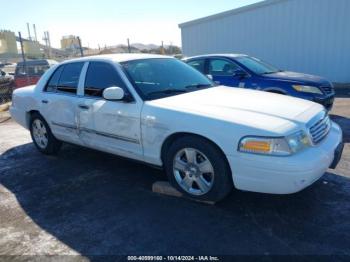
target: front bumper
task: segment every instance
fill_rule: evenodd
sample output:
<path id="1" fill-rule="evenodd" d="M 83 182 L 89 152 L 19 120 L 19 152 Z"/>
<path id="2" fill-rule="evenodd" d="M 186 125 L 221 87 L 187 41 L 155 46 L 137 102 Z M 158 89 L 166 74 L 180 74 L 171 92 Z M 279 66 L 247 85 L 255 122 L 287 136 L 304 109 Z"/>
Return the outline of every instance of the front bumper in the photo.
<path id="1" fill-rule="evenodd" d="M 326 171 L 331 166 L 338 163 L 341 155 L 342 132 L 338 124 L 332 123 L 332 127 L 327 137 L 318 145 L 307 149 L 294 155 L 286 157 L 266 156 L 241 153 L 227 157 L 231 168 L 234 184 L 237 189 L 256 192 L 276 194 L 288 194 L 297 192 L 307 187 L 319 179 Z"/>
<path id="2" fill-rule="evenodd" d="M 333 162 L 332 163 L 329 168 L 331 169 L 335 169 L 338 164 L 340 161 L 344 147 L 344 144 L 342 140 L 338 145 L 336 149 L 335 149 Z"/>

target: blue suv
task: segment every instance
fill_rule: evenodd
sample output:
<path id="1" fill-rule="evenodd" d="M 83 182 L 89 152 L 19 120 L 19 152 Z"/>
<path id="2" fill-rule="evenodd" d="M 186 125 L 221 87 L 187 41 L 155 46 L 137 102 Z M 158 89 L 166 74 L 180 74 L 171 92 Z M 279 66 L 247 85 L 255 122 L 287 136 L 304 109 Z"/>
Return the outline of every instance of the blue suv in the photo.
<path id="1" fill-rule="evenodd" d="M 333 105 L 335 92 L 331 83 L 325 79 L 317 76 L 280 70 L 275 67 L 256 58 L 240 54 L 221 54 L 217 55 L 206 55 L 186 58 L 184 61 L 201 72 L 206 75 L 214 81 L 221 85 L 261 90 L 281 94 L 288 95 L 316 102 L 323 105 L 327 110 L 331 110 Z"/>

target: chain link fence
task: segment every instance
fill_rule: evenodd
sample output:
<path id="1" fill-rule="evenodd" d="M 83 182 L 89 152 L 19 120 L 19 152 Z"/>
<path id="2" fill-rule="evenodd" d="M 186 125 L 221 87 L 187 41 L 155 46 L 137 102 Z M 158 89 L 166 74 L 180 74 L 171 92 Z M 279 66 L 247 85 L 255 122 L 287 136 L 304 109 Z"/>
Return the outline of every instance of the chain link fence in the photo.
<path id="1" fill-rule="evenodd" d="M 14 84 L 13 80 L 8 80 L 10 79 L 1 80 L 0 78 L 0 105 L 5 103 L 11 101 L 13 88 Z"/>

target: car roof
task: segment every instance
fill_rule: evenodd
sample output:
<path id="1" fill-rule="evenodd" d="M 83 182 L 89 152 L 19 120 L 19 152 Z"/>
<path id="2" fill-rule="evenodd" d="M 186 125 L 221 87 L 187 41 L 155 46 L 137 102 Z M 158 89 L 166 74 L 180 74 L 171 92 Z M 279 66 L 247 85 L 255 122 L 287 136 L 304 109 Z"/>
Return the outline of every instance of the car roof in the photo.
<path id="1" fill-rule="evenodd" d="M 101 55 L 91 56 L 73 59 L 64 61 L 63 63 L 77 62 L 81 62 L 97 60 L 103 60 L 117 62 L 123 62 L 135 60 L 146 59 L 167 58 L 174 58 L 170 56 L 152 54 L 132 53 L 123 53 L 119 54 L 113 54 Z"/>
<path id="2" fill-rule="evenodd" d="M 26 60 L 26 65 L 31 65 L 29 66 L 36 65 L 48 65 L 57 64 L 57 61 L 50 59 L 39 59 L 35 60 Z M 18 67 L 22 67 L 24 64 L 24 62 L 18 62 L 17 65 Z"/>
<path id="3" fill-rule="evenodd" d="M 198 58 L 202 58 L 219 57 L 223 57 L 236 58 L 238 57 L 249 56 L 245 54 L 240 54 L 228 53 L 224 54 L 226 53 L 222 53 L 220 54 L 210 54 L 200 55 L 189 57 L 184 58 L 183 60 L 188 60 Z"/>

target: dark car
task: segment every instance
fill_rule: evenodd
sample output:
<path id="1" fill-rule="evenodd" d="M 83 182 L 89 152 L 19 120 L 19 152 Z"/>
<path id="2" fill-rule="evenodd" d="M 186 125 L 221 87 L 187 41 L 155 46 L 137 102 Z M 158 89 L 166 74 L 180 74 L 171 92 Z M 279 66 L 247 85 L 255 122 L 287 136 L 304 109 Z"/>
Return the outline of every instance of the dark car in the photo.
<path id="1" fill-rule="evenodd" d="M 10 100 L 12 94 L 13 84 L 13 77 L 4 71 L 0 69 L 0 104 L 1 104 Z"/>
<path id="2" fill-rule="evenodd" d="M 332 84 L 327 80 L 317 76 L 281 70 L 271 65 L 256 58 L 245 55 L 237 54 L 222 54 L 218 55 L 206 55 L 187 58 L 183 60 L 219 84 L 228 86 L 255 89 L 292 96 L 313 101 L 323 105 L 328 110 L 332 109 L 335 93 Z"/>
<path id="3" fill-rule="evenodd" d="M 29 60 L 24 63 L 25 62 L 19 62 L 16 67 L 14 79 L 15 83 L 15 88 L 18 88 L 30 85 L 33 85 L 37 83 L 40 78 L 45 72 L 45 71 L 53 65 L 58 63 L 54 60 L 45 59 L 42 59 L 38 60 Z"/>

